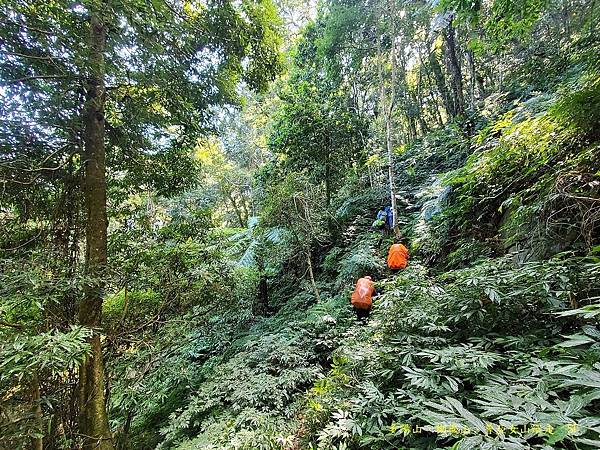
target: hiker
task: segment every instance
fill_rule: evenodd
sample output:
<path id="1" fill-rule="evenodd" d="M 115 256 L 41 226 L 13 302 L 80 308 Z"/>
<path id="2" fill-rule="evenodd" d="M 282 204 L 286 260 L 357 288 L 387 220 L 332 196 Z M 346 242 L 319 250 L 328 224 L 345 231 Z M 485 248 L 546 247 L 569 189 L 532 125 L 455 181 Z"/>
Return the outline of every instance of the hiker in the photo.
<path id="1" fill-rule="evenodd" d="M 393 215 L 392 211 L 391 206 L 386 206 L 377 213 L 376 219 L 373 223 L 371 227 L 379 229 L 384 231 L 384 233 L 388 231 L 392 228 L 393 224 Z"/>
<path id="2" fill-rule="evenodd" d="M 407 248 L 401 243 L 397 243 L 392 245 L 389 250 L 387 260 L 387 265 L 394 273 L 406 267 L 409 257 L 409 253 Z"/>
<path id="3" fill-rule="evenodd" d="M 369 316 L 372 306 L 372 298 L 376 293 L 374 287 L 374 283 L 369 275 L 361 278 L 357 281 L 355 289 L 351 297 L 351 303 L 357 316 L 357 320 L 366 320 Z"/>

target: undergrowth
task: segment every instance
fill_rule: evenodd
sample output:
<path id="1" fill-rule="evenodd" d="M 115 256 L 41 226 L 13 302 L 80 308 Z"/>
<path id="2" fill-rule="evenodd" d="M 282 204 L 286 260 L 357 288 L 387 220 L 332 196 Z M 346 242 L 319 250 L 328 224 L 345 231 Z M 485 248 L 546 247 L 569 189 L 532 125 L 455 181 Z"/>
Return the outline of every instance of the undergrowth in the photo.
<path id="1" fill-rule="evenodd" d="M 598 296 L 598 287 L 594 281 L 600 271 L 600 260 L 567 257 L 542 263 L 530 263 L 517 269 L 506 259 L 482 262 L 471 268 L 448 272 L 436 277 L 429 275 L 426 268 L 416 264 L 383 285 L 385 291 L 368 327 L 354 331 L 334 354 L 334 365 L 327 377 L 320 379 L 307 395 L 303 417 L 303 448 L 335 449 L 352 448 L 390 449 L 397 448 L 471 448 L 526 448 L 577 443 L 584 446 L 598 443 L 600 419 L 591 415 L 600 405 L 599 351 L 600 333 L 596 326 L 558 317 L 555 313 L 568 307 L 575 293 Z"/>
<path id="2" fill-rule="evenodd" d="M 425 138 L 396 150 L 402 233 L 412 252 L 409 268 L 393 276 L 384 270 L 385 252 L 390 240 L 369 228 L 383 197 L 381 190 L 365 188 L 357 177 L 350 178 L 335 200 L 336 214 L 329 221 L 343 231 L 330 246 L 319 248 L 316 287 L 321 294 L 318 302 L 312 287 L 296 286 L 290 273 L 272 281 L 272 315 L 257 318 L 248 313 L 249 292 L 235 294 L 244 284 L 222 293 L 229 312 L 196 308 L 184 320 L 190 327 L 161 327 L 155 346 L 130 355 L 124 350 L 120 367 L 139 366 L 141 370 L 124 372 L 111 405 L 121 414 L 116 428 L 126 426 L 127 416 L 134 410 L 131 448 L 192 449 L 462 449 L 591 448 L 600 446 L 600 329 L 600 259 L 598 255 L 600 224 L 600 159 L 599 142 L 600 80 L 592 57 L 580 54 L 579 66 L 550 91 L 491 97 L 481 116 L 464 118 L 434 131 Z M 356 324 L 348 300 L 356 277 L 372 274 L 380 292 L 367 326 Z M 120 292 L 106 305 L 109 322 L 118 320 L 125 298 Z M 132 303 L 159 295 L 141 289 L 129 297 Z"/>

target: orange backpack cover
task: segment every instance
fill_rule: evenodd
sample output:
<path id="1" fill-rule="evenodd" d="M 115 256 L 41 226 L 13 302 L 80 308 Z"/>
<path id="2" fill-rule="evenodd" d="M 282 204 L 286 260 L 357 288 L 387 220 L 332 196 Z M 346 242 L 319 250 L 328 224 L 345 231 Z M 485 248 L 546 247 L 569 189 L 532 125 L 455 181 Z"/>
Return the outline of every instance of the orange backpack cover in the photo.
<path id="1" fill-rule="evenodd" d="M 395 244 L 390 247 L 387 260 L 387 264 L 389 268 L 394 269 L 404 269 L 407 265 L 407 261 L 409 257 L 408 249 L 402 244 Z"/>
<path id="2" fill-rule="evenodd" d="M 351 298 L 351 303 L 355 308 L 360 309 L 370 309 L 372 305 L 372 297 L 374 290 L 374 282 L 367 278 L 361 278 L 357 281 L 356 286 Z"/>

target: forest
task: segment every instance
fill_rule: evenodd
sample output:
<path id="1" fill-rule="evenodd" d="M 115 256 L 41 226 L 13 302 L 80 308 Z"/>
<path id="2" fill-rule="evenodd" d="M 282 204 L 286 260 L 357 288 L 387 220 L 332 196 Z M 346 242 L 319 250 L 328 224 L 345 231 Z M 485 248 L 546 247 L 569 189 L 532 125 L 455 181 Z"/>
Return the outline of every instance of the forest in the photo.
<path id="1" fill-rule="evenodd" d="M 207 450 L 592 449 L 600 444 L 600 2 L 587 0 L 0 0 L 0 450 Z M 391 262 L 394 249 L 402 248 L 402 265 Z"/>

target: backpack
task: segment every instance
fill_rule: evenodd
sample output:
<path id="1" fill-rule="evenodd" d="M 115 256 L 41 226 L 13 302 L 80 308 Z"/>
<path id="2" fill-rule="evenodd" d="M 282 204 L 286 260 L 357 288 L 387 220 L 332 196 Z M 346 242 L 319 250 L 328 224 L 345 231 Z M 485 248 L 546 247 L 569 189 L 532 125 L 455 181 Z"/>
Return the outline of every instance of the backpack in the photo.
<path id="1" fill-rule="evenodd" d="M 403 269 L 407 266 L 407 262 L 409 257 L 408 249 L 402 244 L 395 244 L 390 247 L 388 254 L 387 264 L 389 268 L 395 270 L 399 269 Z"/>
<path id="2" fill-rule="evenodd" d="M 369 310 L 372 305 L 372 296 L 374 292 L 374 282 L 366 278 L 361 278 L 357 281 L 356 286 L 351 298 L 351 303 L 356 309 L 360 309 Z"/>

